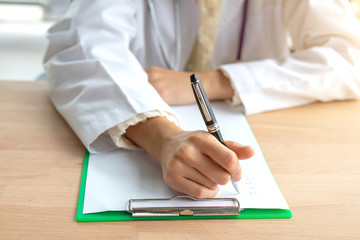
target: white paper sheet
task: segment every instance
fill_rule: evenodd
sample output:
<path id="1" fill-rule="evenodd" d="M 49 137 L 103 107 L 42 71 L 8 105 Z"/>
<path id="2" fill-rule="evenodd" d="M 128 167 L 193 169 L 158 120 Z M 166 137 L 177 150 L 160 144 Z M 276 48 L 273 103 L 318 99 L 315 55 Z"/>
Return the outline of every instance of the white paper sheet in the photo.
<path id="1" fill-rule="evenodd" d="M 163 181 L 161 169 L 157 162 L 153 159 L 144 151 L 138 152 L 120 150 L 109 153 L 94 155 L 90 154 L 88 169 L 83 214 L 90 213 L 108 211 L 127 211 L 128 199 L 165 198 L 169 198 L 180 194 L 170 189 Z M 220 191 L 217 197 L 236 197 L 240 202 L 242 208 L 283 209 L 289 209 L 286 201 L 280 191 L 263 156 L 259 146 L 240 108 L 235 108 L 223 102 L 214 102 L 212 106 L 224 138 L 227 140 L 233 140 L 245 145 L 249 145 L 253 147 L 255 151 L 255 155 L 250 159 L 240 161 L 243 171 L 242 179 L 239 183 L 240 194 L 237 194 L 231 183 L 220 187 Z M 206 128 L 196 104 L 188 106 L 173 107 L 179 115 L 182 120 L 182 127 L 186 130 L 206 130 Z"/>

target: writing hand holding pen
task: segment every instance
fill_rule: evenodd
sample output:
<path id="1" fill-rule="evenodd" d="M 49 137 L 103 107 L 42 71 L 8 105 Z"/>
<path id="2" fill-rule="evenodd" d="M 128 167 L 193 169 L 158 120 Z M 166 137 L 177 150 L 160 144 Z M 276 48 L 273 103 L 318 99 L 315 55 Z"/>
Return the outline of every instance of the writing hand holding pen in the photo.
<path id="1" fill-rule="evenodd" d="M 219 142 L 225 146 L 226 146 L 225 142 L 224 141 L 218 124 L 207 96 L 199 80 L 195 74 L 192 74 L 190 77 L 192 89 L 198 106 L 204 121 L 209 133 L 213 135 Z M 231 180 L 230 180 L 235 189 L 238 194 L 239 190 L 237 185 L 232 178 Z M 236 181 L 241 180 L 236 178 L 235 182 Z"/>
<path id="2" fill-rule="evenodd" d="M 126 131 L 125 136 L 138 145 L 146 150 L 160 164 L 165 183 L 174 190 L 199 198 L 208 198 L 215 197 L 219 190 L 218 185 L 223 185 L 228 183 L 231 179 L 235 181 L 240 180 L 241 176 L 241 167 L 238 160 L 251 158 L 254 153 L 252 148 L 232 141 L 225 141 L 225 146 L 213 136 L 205 131 L 185 131 L 178 126 L 167 119 L 162 117 L 156 117 L 145 120 L 146 121 L 130 127 Z"/>

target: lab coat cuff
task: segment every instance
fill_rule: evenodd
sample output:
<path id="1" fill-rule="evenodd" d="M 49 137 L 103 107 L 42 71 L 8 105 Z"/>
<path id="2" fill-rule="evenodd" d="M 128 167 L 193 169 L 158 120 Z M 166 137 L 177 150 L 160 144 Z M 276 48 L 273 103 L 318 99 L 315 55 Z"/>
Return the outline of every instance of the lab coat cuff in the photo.
<path id="1" fill-rule="evenodd" d="M 241 98 L 241 94 L 244 93 L 255 91 L 259 89 L 259 85 L 256 80 L 256 78 L 246 67 L 243 63 L 236 63 L 232 64 L 228 64 L 220 66 L 219 68 L 224 74 L 226 76 L 229 78 L 233 88 Z"/>
<path id="2" fill-rule="evenodd" d="M 254 114 L 252 105 L 256 104 L 257 100 L 254 104 L 248 102 L 246 96 L 249 96 L 261 90 L 261 86 L 257 80 L 257 77 L 245 66 L 248 64 L 239 62 L 237 63 L 222 65 L 219 68 L 225 76 L 229 78 L 231 85 L 235 92 L 231 102 L 233 105 L 242 104 L 245 114 Z"/>
<path id="3" fill-rule="evenodd" d="M 220 70 L 230 81 L 231 87 L 234 91 L 234 93 L 231 99 L 226 101 L 233 106 L 237 106 L 242 104 L 240 97 L 237 91 L 236 92 L 236 88 L 234 84 L 234 83 L 231 78 L 227 72 L 222 70 L 223 69 L 217 69 Z"/>
<path id="4" fill-rule="evenodd" d="M 176 123 L 174 124 L 178 124 L 177 118 L 172 114 L 165 111 L 159 110 L 152 110 L 154 111 L 150 111 L 138 114 L 132 118 L 128 120 L 118 124 L 108 130 L 108 134 L 109 134 L 113 142 L 117 147 L 126 149 L 131 150 L 142 150 L 142 148 L 137 145 L 125 136 L 124 134 L 129 127 L 145 121 L 149 118 L 158 117 L 165 117 L 170 121 Z"/>

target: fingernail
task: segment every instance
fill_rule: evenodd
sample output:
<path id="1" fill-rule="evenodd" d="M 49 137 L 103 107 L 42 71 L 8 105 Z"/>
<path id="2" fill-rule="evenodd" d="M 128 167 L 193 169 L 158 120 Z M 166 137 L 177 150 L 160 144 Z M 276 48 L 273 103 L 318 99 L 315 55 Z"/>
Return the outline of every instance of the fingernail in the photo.
<path id="1" fill-rule="evenodd" d="M 239 177 L 236 177 L 232 180 L 235 182 L 237 182 L 241 180 L 241 176 L 237 176 Z"/>

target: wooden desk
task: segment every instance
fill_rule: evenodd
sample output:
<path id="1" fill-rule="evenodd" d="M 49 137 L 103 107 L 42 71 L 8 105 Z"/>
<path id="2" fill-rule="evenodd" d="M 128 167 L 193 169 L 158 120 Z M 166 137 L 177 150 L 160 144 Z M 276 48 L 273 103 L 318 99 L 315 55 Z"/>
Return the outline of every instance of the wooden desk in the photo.
<path id="1" fill-rule="evenodd" d="M 46 83 L 34 82 L 29 83 L 11 82 L 0 82 L 0 239 L 154 239 L 158 240 L 165 239 L 246 239 L 360 239 L 360 101 L 321 103 L 285 110 L 253 115 L 248 119 L 276 179 L 293 213 L 293 219 L 271 220 L 233 220 L 145 221 L 93 223 L 78 223 L 74 221 L 77 204 L 84 152 L 84 148 L 69 127 L 52 106 L 48 97 Z"/>

